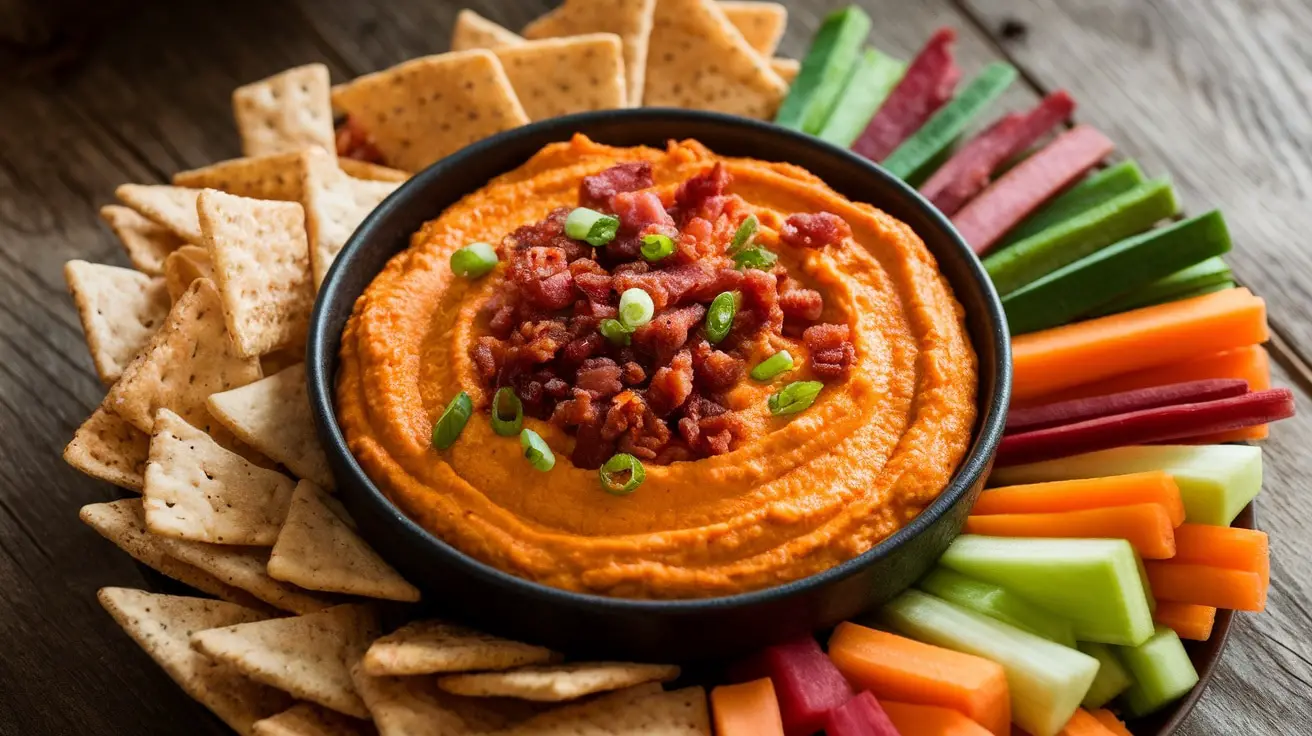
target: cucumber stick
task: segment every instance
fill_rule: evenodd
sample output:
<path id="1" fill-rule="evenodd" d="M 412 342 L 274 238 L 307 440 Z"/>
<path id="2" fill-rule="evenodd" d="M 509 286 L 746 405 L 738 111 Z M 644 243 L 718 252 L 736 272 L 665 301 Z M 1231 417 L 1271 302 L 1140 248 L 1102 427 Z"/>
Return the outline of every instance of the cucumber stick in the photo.
<path id="1" fill-rule="evenodd" d="M 1132 189 L 1146 180 L 1137 163 L 1130 159 L 1090 175 L 1025 219 L 1005 237 L 999 246 L 999 250 L 1025 239 Z"/>
<path id="2" fill-rule="evenodd" d="M 1071 624 L 1061 618 L 1040 608 L 1001 586 L 975 579 L 939 566 L 933 570 L 918 583 L 918 587 L 933 595 L 1054 642 L 1067 646 L 1076 646 Z"/>
<path id="3" fill-rule="evenodd" d="M 1017 77 L 1017 69 L 1003 62 L 993 62 L 988 65 L 956 96 L 941 108 L 914 134 L 895 149 L 881 164 L 892 174 L 905 180 L 910 178 L 950 147 L 951 143 L 958 138 L 969 123 L 1003 93 Z"/>
<path id="4" fill-rule="evenodd" d="M 1103 644 L 1087 642 L 1079 642 L 1078 649 L 1082 652 L 1097 659 L 1100 664 L 1099 670 L 1082 703 L 1086 709 L 1095 710 L 1102 707 L 1130 687 L 1133 681 L 1125 668 L 1116 657 L 1111 646 Z"/>
<path id="5" fill-rule="evenodd" d="M 802 62 L 799 72 L 777 114 L 775 122 L 785 127 L 815 133 L 823 127 L 840 98 L 840 94 L 872 25 L 870 17 L 857 6 L 849 6 L 829 14 L 823 22 Z"/>
<path id="6" fill-rule="evenodd" d="M 1233 286 L 1233 276 L 1230 268 L 1221 257 L 1214 257 L 1121 296 L 1090 313 L 1090 317 L 1103 316 L 1196 296 Z"/>
<path id="7" fill-rule="evenodd" d="M 1116 647 L 1115 652 L 1134 682 L 1122 697 L 1122 702 L 1130 715 L 1137 717 L 1152 713 L 1182 697 L 1198 683 L 1198 675 L 1176 632 L 1166 627 L 1158 626 L 1150 639 L 1137 647 Z"/>
<path id="8" fill-rule="evenodd" d="M 1002 301 L 1012 335 L 1017 335 L 1063 325 L 1130 291 L 1144 286 L 1177 271 L 1228 251 L 1232 242 L 1220 211 L 1214 211 L 1126 239 L 1067 265 L 1003 297 Z"/>
<path id="9" fill-rule="evenodd" d="M 1074 262 L 1127 237 L 1146 231 L 1158 222 L 1176 214 L 1179 208 L 1168 178 L 1160 178 L 1149 181 L 985 258 L 983 264 L 999 293 L 1005 296 L 1064 266 Z"/>
<path id="10" fill-rule="evenodd" d="M 834 108 L 818 135 L 822 139 L 844 148 L 849 148 L 865 128 L 893 89 L 902 78 L 906 69 L 906 63 L 891 57 L 873 48 L 868 48 L 854 66 L 840 94 L 841 104 Z"/>

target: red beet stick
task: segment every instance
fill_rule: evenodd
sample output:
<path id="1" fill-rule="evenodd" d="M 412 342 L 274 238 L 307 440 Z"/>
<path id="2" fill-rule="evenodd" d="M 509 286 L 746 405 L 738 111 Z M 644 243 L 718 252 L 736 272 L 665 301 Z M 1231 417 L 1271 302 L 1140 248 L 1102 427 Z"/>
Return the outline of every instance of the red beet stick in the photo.
<path id="1" fill-rule="evenodd" d="M 1020 409 L 1014 409 L 1009 412 L 1005 430 L 1008 435 L 1076 423 L 1092 419 L 1143 410 L 1180 404 L 1190 404 L 1240 396 L 1248 392 L 1248 382 L 1242 379 L 1206 379 L 1165 385 L 1085 398 L 1057 402 Z"/>
<path id="2" fill-rule="evenodd" d="M 945 27 L 937 30 L 913 60 L 901 80 L 878 110 L 864 131 L 852 145 L 853 151 L 875 162 L 880 162 L 916 131 L 944 104 L 950 99 L 961 76 L 961 70 L 955 65 L 952 49 L 956 36 L 955 29 Z"/>

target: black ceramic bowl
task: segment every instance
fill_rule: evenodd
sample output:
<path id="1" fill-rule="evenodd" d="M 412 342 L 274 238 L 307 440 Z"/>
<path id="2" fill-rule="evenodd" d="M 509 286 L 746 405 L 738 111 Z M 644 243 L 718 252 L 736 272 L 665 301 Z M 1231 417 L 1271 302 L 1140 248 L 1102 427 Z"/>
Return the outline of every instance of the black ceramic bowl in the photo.
<path id="1" fill-rule="evenodd" d="M 545 645 L 578 656 L 685 662 L 731 656 L 848 619 L 896 595 L 922 575 L 960 530 L 985 477 L 1003 428 L 1011 387 L 1010 345 L 1000 302 L 980 264 L 946 218 L 902 182 L 866 160 L 814 138 L 765 123 L 712 113 L 661 109 L 638 109 L 581 114 L 544 121 L 494 136 L 446 158 L 413 177 L 364 221 L 336 260 L 321 289 L 311 322 L 307 367 L 311 403 L 343 500 L 367 538 L 390 563 L 423 589 L 435 612 L 498 634 Z M 351 455 L 335 417 L 334 388 L 341 332 L 358 297 L 392 255 L 405 248 L 419 226 L 495 176 L 515 168 L 548 143 L 567 140 L 577 131 L 605 144 L 663 146 L 669 139 L 697 139 L 719 154 L 793 163 L 808 169 L 851 200 L 872 203 L 910 225 L 931 250 L 966 310 L 969 333 L 979 360 L 979 416 L 970 450 L 940 497 L 907 526 L 861 556 L 822 573 L 781 586 L 728 597 L 665 601 L 617 599 L 554 589 L 507 574 L 464 555 L 411 521 L 378 490 Z"/>

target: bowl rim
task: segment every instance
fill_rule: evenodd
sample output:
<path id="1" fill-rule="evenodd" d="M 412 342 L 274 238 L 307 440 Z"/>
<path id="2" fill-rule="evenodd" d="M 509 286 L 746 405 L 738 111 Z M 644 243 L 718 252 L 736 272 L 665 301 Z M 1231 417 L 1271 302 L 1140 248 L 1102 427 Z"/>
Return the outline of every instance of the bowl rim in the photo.
<path id="1" fill-rule="evenodd" d="M 568 606 L 642 613 L 685 614 L 749 607 L 802 594 L 851 577 L 934 525 L 987 473 L 1004 428 L 1012 387 L 1011 339 L 999 297 L 980 261 L 948 218 L 909 185 L 869 160 L 815 137 L 770 123 L 717 112 L 669 108 L 648 107 L 587 112 L 552 118 L 504 131 L 452 153 L 406 180 L 362 221 L 335 259 L 316 296 L 307 340 L 306 373 L 311 410 L 327 452 L 338 456 L 351 477 L 343 480 L 365 487 L 370 502 L 378 505 L 410 535 L 420 538 L 437 555 L 485 582 Z M 677 129 L 678 124 L 705 124 L 735 127 L 777 137 L 839 159 L 880 182 L 883 192 L 915 209 L 956 249 L 969 278 L 981 288 L 986 302 L 985 324 L 996 353 L 996 391 L 986 402 L 978 402 L 983 409 L 966 455 L 937 497 L 912 520 L 862 554 L 813 575 L 761 589 L 708 598 L 660 599 L 619 598 L 556 588 L 515 575 L 473 558 L 417 523 L 381 492 L 349 449 L 336 414 L 334 393 L 336 354 L 327 354 L 326 346 L 341 339 L 327 328 L 329 305 L 342 299 L 337 293 L 357 257 L 382 236 L 383 224 L 409 199 L 423 195 L 431 183 L 457 172 L 467 162 L 503 145 L 552 133 L 554 141 L 566 141 L 581 127 L 600 120 L 660 119 Z M 486 185 L 480 181 L 469 192 Z"/>

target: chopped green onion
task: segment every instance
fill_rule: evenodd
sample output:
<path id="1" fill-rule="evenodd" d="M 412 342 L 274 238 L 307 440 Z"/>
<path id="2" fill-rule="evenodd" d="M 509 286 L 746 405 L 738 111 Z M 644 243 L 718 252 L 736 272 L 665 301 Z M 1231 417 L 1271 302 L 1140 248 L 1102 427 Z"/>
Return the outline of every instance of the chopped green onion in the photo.
<path id="1" fill-rule="evenodd" d="M 638 288 L 631 288 L 624 291 L 620 297 L 618 310 L 621 323 L 627 328 L 632 330 L 649 322 L 654 315 L 654 305 L 650 296 L 645 290 Z"/>
<path id="2" fill-rule="evenodd" d="M 539 434 L 530 429 L 523 429 L 520 435 L 520 442 L 524 456 L 535 469 L 545 472 L 554 468 L 555 460 L 554 454 Z"/>
<path id="3" fill-rule="evenodd" d="M 604 246 L 612 240 L 615 236 L 620 224 L 618 218 L 600 213 L 594 210 L 580 207 L 570 212 L 565 223 L 565 231 L 567 236 L 576 240 L 582 240 L 596 247 Z"/>
<path id="4" fill-rule="evenodd" d="M 499 388 L 494 396 L 491 407 L 491 425 L 496 434 L 507 437 L 517 435 L 523 426 L 523 404 L 512 388 L 507 386 Z"/>
<path id="5" fill-rule="evenodd" d="M 739 250 L 730 257 L 740 269 L 751 268 L 762 270 L 768 270 L 774 266 L 778 258 L 775 253 L 761 246 L 752 246 Z"/>
<path id="6" fill-rule="evenodd" d="M 676 248 L 673 238 L 662 234 L 654 233 L 642 236 L 641 253 L 645 260 L 652 262 L 657 262 L 673 254 Z"/>
<path id="7" fill-rule="evenodd" d="M 768 406 L 771 414 L 776 416 L 796 414 L 810 407 L 816 399 L 824 384 L 818 381 L 796 381 L 788 384 L 779 391 L 769 397 Z"/>
<path id="8" fill-rule="evenodd" d="M 620 453 L 611 457 L 600 469 L 599 473 L 602 486 L 609 493 L 616 495 L 627 495 L 633 492 L 645 479 L 645 469 L 639 460 L 631 454 Z"/>
<path id="9" fill-rule="evenodd" d="M 492 271 L 498 263 L 498 257 L 495 249 L 490 244 L 483 242 L 475 242 L 456 250 L 450 257 L 450 266 L 453 272 L 458 276 L 470 279 L 476 279 Z"/>
<path id="10" fill-rule="evenodd" d="M 737 298 L 733 292 L 721 292 L 711 303 L 705 319 L 705 324 L 707 339 L 713 344 L 718 343 L 724 339 L 731 330 L 737 309 Z"/>
<path id="11" fill-rule="evenodd" d="M 759 230 L 759 219 L 753 214 L 749 214 L 748 216 L 738 228 L 733 237 L 728 250 L 731 255 L 748 246 Z"/>
<path id="12" fill-rule="evenodd" d="M 792 369 L 794 365 L 792 355 L 786 350 L 781 350 L 758 364 L 750 372 L 751 378 L 757 381 L 768 381 Z"/>
<path id="13" fill-rule="evenodd" d="M 630 345 L 632 330 L 627 327 L 620 321 L 616 319 L 604 319 L 599 325 L 598 330 L 607 340 L 614 344 L 623 346 Z"/>
<path id="14" fill-rule="evenodd" d="M 472 414 L 473 408 L 471 399 L 466 392 L 461 391 L 450 402 L 433 428 L 432 433 L 432 445 L 440 450 L 445 450 L 452 446 L 459 437 Z"/>

